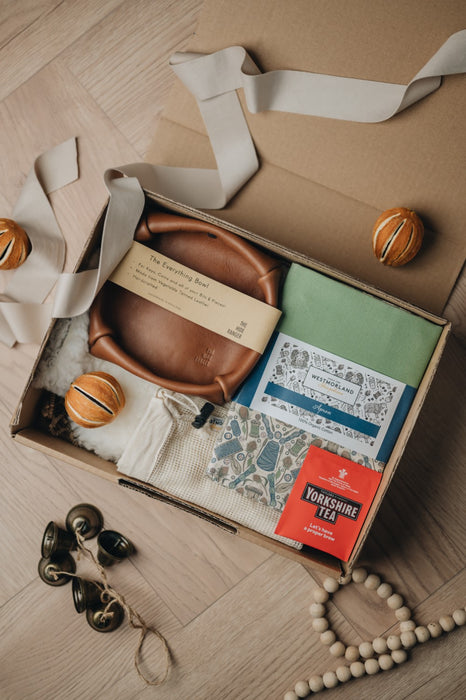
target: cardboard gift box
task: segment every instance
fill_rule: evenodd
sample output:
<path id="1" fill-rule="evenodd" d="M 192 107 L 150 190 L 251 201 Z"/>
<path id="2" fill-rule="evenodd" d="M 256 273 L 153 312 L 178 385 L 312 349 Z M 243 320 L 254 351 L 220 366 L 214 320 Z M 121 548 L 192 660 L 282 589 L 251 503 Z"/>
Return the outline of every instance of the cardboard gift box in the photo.
<path id="1" fill-rule="evenodd" d="M 260 170 L 222 211 L 201 211 L 148 190 L 146 196 L 156 208 L 215 223 L 287 261 L 303 265 L 422 317 L 441 328 L 439 339 L 384 470 L 380 485 L 347 563 L 313 549 L 296 550 L 194 504 L 118 472 L 115 464 L 36 428 L 37 407 L 41 392 L 33 386 L 33 371 L 10 427 L 17 442 L 45 451 L 73 465 L 193 513 L 230 532 L 318 568 L 346 571 L 352 569 L 399 463 L 434 376 L 450 330 L 450 323 L 440 316 L 464 261 L 462 222 L 466 216 L 466 203 L 462 196 L 464 153 L 459 118 L 452 124 L 451 114 L 464 114 L 466 95 L 461 89 L 464 76 L 450 76 L 439 91 L 382 124 L 366 124 L 272 112 L 245 116 L 259 154 Z M 457 3 L 427 10 L 424 2 L 382 4 L 340 3 L 336 14 L 332 4 L 321 2 L 256 0 L 252 2 L 222 3 L 207 1 L 191 49 L 209 53 L 234 44 L 245 45 L 263 70 L 286 68 L 406 84 L 448 36 L 462 27 L 464 13 Z M 187 167 L 213 167 L 211 149 L 194 98 L 177 81 L 147 157 L 149 162 Z M 397 269 L 386 268 L 374 259 L 369 239 L 373 223 L 383 209 L 397 205 L 411 207 L 419 212 L 429 227 L 424 247 L 413 265 Z M 85 269 L 102 235 L 105 210 L 91 235 L 77 269 Z M 37 359 L 36 367 L 47 345 L 51 328 Z"/>

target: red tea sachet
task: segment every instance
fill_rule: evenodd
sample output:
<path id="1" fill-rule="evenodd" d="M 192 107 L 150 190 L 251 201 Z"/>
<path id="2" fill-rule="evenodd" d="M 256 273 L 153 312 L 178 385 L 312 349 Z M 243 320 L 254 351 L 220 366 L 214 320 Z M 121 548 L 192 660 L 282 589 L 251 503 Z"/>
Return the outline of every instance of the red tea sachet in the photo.
<path id="1" fill-rule="evenodd" d="M 381 479 L 381 474 L 344 458 L 311 445 L 307 454 L 274 533 L 281 535 L 326 552 L 344 561 L 348 560 L 361 529 Z"/>

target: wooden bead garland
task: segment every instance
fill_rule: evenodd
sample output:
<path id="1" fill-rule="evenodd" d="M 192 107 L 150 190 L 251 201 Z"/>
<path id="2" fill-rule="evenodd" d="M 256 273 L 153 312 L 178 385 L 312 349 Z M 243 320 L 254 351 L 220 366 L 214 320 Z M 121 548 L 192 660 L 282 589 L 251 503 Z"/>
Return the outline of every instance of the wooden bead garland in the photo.
<path id="1" fill-rule="evenodd" d="M 457 626 L 466 625 L 466 608 L 454 610 L 451 615 L 442 615 L 438 622 L 432 622 L 425 626 L 418 626 L 411 618 L 411 611 L 404 603 L 402 596 L 394 592 L 390 584 L 382 582 L 380 577 L 369 573 L 361 567 L 339 580 L 328 577 L 321 586 L 313 590 L 314 603 L 309 606 L 314 631 L 320 633 L 321 642 L 328 647 L 332 656 L 345 659 L 350 665 L 340 665 L 335 671 L 328 671 L 320 675 L 312 675 L 308 681 L 297 681 L 294 690 L 286 692 L 283 700 L 296 700 L 307 697 L 323 690 L 333 688 L 352 679 L 360 678 L 366 675 L 374 675 L 381 671 L 387 671 L 408 660 L 408 651 L 416 645 L 438 637 L 453 630 Z M 325 604 L 338 589 L 350 582 L 361 583 L 369 590 L 375 590 L 379 596 L 395 614 L 396 619 L 400 622 L 400 634 L 391 634 L 387 638 L 377 637 L 371 642 L 363 642 L 358 646 L 353 645 L 345 646 L 336 636 L 327 619 Z"/>
<path id="2" fill-rule="evenodd" d="M 387 640 L 382 637 L 378 637 L 373 640 L 372 645 L 375 652 L 375 653 L 380 654 L 386 654 L 388 650 Z"/>
<path id="3" fill-rule="evenodd" d="M 346 648 L 345 655 L 346 660 L 351 661 L 349 662 L 354 662 L 358 660 L 360 655 L 358 647 L 354 646 L 355 645 L 351 645 Z"/>
<path id="4" fill-rule="evenodd" d="M 413 631 L 416 627 L 416 623 L 412 620 L 405 620 L 407 621 L 402 621 L 400 624 L 400 631 L 402 632 L 409 631 Z"/>
<path id="5" fill-rule="evenodd" d="M 310 688 L 308 682 L 306 681 L 298 681 L 295 686 L 295 691 L 294 691 L 298 697 L 299 698 L 304 698 L 308 696 L 310 692 Z"/>
<path id="6" fill-rule="evenodd" d="M 320 634 L 327 630 L 329 626 L 329 624 L 328 620 L 324 617 L 320 618 L 317 618 L 313 619 L 312 624 L 313 629 L 318 633 Z"/>
<path id="7" fill-rule="evenodd" d="M 372 657 L 374 654 L 374 649 L 372 643 L 368 641 L 364 642 L 359 645 L 359 651 L 361 658 L 367 659 L 368 658 Z"/>
<path id="8" fill-rule="evenodd" d="M 329 650 L 331 655 L 336 657 L 340 657 L 344 656 L 345 652 L 345 646 L 341 641 L 337 640 L 331 645 Z"/>
<path id="9" fill-rule="evenodd" d="M 379 656 L 378 662 L 379 660 L 379 665 L 381 670 L 390 670 L 392 669 L 394 665 L 394 661 L 391 655 L 387 654 L 388 653 L 384 653 Z"/>
<path id="10" fill-rule="evenodd" d="M 336 640 L 336 636 L 333 630 L 328 629 L 320 635 L 320 639 L 322 643 L 323 644 L 330 647 Z"/>
<path id="11" fill-rule="evenodd" d="M 429 630 L 424 626 L 419 626 L 415 628 L 415 633 L 417 640 L 418 643 L 423 643 L 427 641 L 431 638 Z"/>
<path id="12" fill-rule="evenodd" d="M 324 605 L 321 603 L 315 603 L 311 604 L 309 609 L 310 613 L 313 618 L 322 618 L 325 614 L 326 610 Z"/>
<path id="13" fill-rule="evenodd" d="M 347 666 L 339 666 L 336 670 L 335 672 L 338 679 L 341 683 L 347 682 L 347 681 L 351 679 L 351 671 L 349 667 Z"/>
<path id="14" fill-rule="evenodd" d="M 453 612 L 452 615 L 456 625 L 461 626 L 466 624 L 466 610 L 462 609 L 458 609 Z"/>
<path id="15" fill-rule="evenodd" d="M 427 628 L 432 638 L 437 638 L 441 636 L 443 631 L 439 623 L 437 622 L 432 622 L 427 625 Z"/>

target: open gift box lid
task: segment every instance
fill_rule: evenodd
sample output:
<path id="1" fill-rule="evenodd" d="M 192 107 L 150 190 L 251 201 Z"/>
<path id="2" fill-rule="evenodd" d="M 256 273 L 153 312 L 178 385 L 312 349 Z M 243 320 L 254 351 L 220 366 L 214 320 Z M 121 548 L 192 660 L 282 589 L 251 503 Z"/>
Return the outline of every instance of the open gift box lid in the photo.
<path id="1" fill-rule="evenodd" d="M 379 290 L 373 294 L 402 309 L 414 304 L 425 310 L 407 309 L 441 327 L 441 335 L 382 476 L 382 480 L 347 566 L 352 568 L 386 492 L 421 409 L 445 345 L 451 324 L 430 315 L 442 311 L 464 261 L 463 223 L 466 211 L 463 193 L 465 152 L 461 122 L 466 106 L 463 75 L 446 77 L 440 89 L 385 123 L 364 124 L 275 112 L 245 114 L 260 158 L 260 170 L 224 209 L 203 213 L 148 191 L 147 198 L 157 208 L 219 223 L 272 252 L 282 252 L 285 260 L 298 262 L 365 291 Z M 207 0 L 190 49 L 207 53 L 236 44 L 245 46 L 262 70 L 285 68 L 407 84 L 450 35 L 465 26 L 466 13 L 452 0 L 434 8 L 420 1 L 365 4 L 360 0 L 351 3 L 302 0 L 285 3 L 275 0 L 238 0 L 236 4 Z M 34 422 L 41 391 L 32 385 L 32 374 L 10 428 L 18 441 L 127 487 L 191 512 L 245 538 L 327 570 L 339 570 L 342 562 L 317 551 L 299 552 L 203 505 L 154 485 L 123 476 L 112 463 L 87 450 L 50 435 Z M 212 151 L 196 102 L 186 88 L 177 80 L 146 160 L 153 163 L 198 168 L 215 168 Z M 432 233 L 428 233 L 420 255 L 404 268 L 385 268 L 372 255 L 371 228 L 382 209 L 404 205 L 417 210 Z M 84 268 L 102 239 L 104 213 L 97 223 L 80 263 Z"/>
<path id="2" fill-rule="evenodd" d="M 249 113 L 239 90 L 241 102 L 260 160 L 259 171 L 224 209 L 212 212 L 214 216 L 304 254 L 379 289 L 438 315 L 443 309 L 464 262 L 466 205 L 464 196 L 466 151 L 463 126 L 466 104 L 465 75 L 446 76 L 438 90 L 385 122 L 368 124 L 277 112 Z M 450 35 L 466 27 L 466 7 L 454 0 L 428 5 L 421 0 L 368 3 L 358 0 L 351 3 L 298 0 L 285 4 L 279 0 L 239 0 L 233 4 L 206 0 L 190 50 L 207 54 L 232 45 L 244 46 L 262 71 L 292 69 L 406 85 Z M 195 99 L 177 80 L 147 156 L 149 162 L 175 166 L 213 168 L 216 164 Z M 374 258 L 371 243 L 372 226 L 381 211 L 398 205 L 412 208 L 421 215 L 427 230 L 422 249 L 414 261 L 402 268 L 386 268 Z"/>

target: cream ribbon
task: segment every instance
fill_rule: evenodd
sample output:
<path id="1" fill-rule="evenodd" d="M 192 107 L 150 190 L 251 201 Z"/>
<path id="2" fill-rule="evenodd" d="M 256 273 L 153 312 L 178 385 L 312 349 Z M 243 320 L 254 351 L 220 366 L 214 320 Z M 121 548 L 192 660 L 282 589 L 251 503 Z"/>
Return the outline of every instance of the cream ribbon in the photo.
<path id="1" fill-rule="evenodd" d="M 217 170 L 134 164 L 119 169 L 126 174 L 136 176 L 144 188 L 198 209 L 221 209 L 237 193 L 259 168 L 256 152 L 236 90 L 243 87 L 247 109 L 253 113 L 270 110 L 369 123 L 384 121 L 436 90 L 441 85 L 441 76 L 466 72 L 466 29 L 452 35 L 407 85 L 394 84 L 282 69 L 262 74 L 244 49 L 236 45 L 209 55 L 193 53 L 175 53 L 170 62 L 172 69 L 196 99 L 205 124 L 217 165 Z"/>
<path id="2" fill-rule="evenodd" d="M 89 307 L 99 290 L 131 246 L 135 229 L 143 211 L 145 203 L 144 193 L 139 183 L 135 178 L 123 177 L 121 173 L 115 170 L 107 170 L 104 175 L 104 180 L 110 196 L 104 223 L 98 264 L 97 268 L 75 273 L 63 273 L 58 280 L 53 311 L 53 318 L 73 317 L 84 313 Z"/>
<path id="3" fill-rule="evenodd" d="M 442 76 L 466 72 L 466 29 L 452 35 L 407 85 L 393 84 L 297 71 L 281 70 L 261 73 L 243 47 L 233 46 L 208 55 L 192 53 L 177 53 L 170 59 L 173 70 L 195 97 L 205 123 L 217 164 L 217 169 L 184 168 L 138 163 L 123 166 L 104 174 L 110 197 L 104 227 L 98 268 L 77 273 L 62 274 L 58 280 L 53 311 L 41 303 L 60 275 L 64 251 L 63 242 L 57 240 L 56 229 L 47 210 L 47 218 L 54 233 L 49 240 L 46 226 L 40 226 L 37 204 L 40 197 L 36 184 L 25 184 L 26 194 L 21 193 L 19 214 L 13 217 L 29 232 L 34 234 L 33 253 L 17 272 L 0 305 L 0 339 L 8 345 L 18 342 L 40 342 L 51 317 L 72 317 L 88 309 L 95 295 L 131 245 L 134 230 L 145 203 L 142 188 L 199 209 L 221 209 L 237 193 L 259 168 L 256 152 L 236 90 L 243 88 L 247 107 L 253 113 L 268 110 L 283 111 L 329 118 L 374 123 L 388 119 L 440 87 Z M 43 176 L 45 192 L 52 191 Z M 54 177 L 51 172 L 51 184 L 58 182 Z M 40 259 L 36 253 L 40 248 L 43 252 Z M 39 158 L 46 159 L 52 151 Z"/>
<path id="4" fill-rule="evenodd" d="M 65 243 L 47 196 L 51 192 L 72 182 L 78 177 L 76 139 L 73 138 L 41 154 L 36 160 L 26 180 L 12 216 L 27 232 L 32 244 L 31 253 L 23 265 L 15 271 L 0 299 L 0 341 L 11 348 L 16 343 L 40 343 L 46 332 L 52 317 L 74 317 L 86 311 L 100 288 L 130 247 L 134 231 L 144 208 L 144 194 L 137 180 L 124 177 L 119 171 L 108 170 L 103 177 L 109 193 L 109 203 L 103 230 L 98 268 L 75 273 L 62 273 L 65 257 Z M 43 303 L 56 283 L 55 303 Z"/>
<path id="5" fill-rule="evenodd" d="M 10 347 L 16 342 L 37 342 L 50 320 L 51 308 L 42 304 L 49 293 L 63 267 L 65 256 L 65 243 L 51 206 L 47 198 L 48 194 L 74 181 L 78 176 L 76 145 L 76 139 L 71 139 L 38 156 L 28 175 L 12 214 L 12 216 L 27 232 L 32 245 L 31 253 L 21 267 L 11 276 L 0 301 L 0 340 Z"/>

